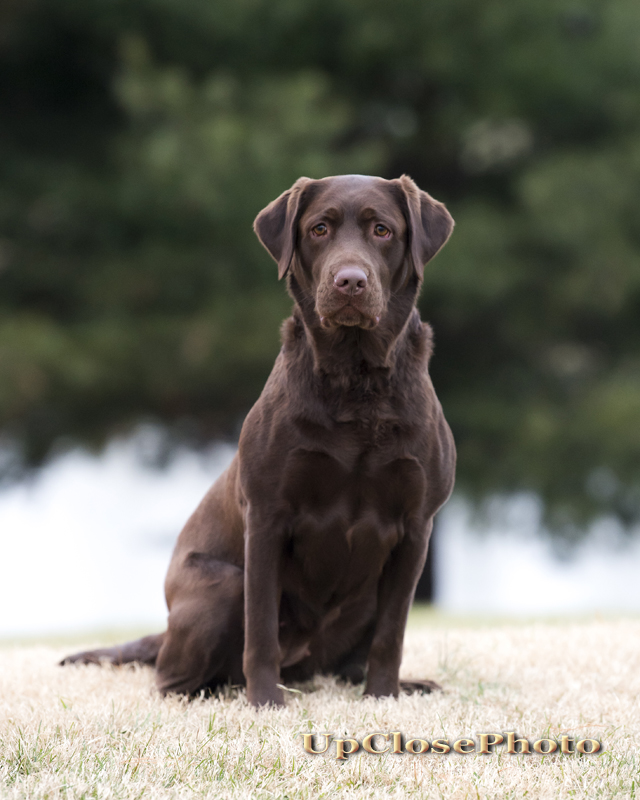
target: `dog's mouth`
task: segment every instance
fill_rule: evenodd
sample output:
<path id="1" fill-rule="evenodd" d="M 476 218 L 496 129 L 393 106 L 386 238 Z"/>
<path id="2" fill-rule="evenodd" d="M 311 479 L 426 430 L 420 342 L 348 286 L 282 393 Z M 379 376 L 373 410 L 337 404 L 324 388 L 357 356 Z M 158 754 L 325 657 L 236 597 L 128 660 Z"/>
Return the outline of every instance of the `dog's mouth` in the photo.
<path id="1" fill-rule="evenodd" d="M 353 305 L 348 303 L 330 315 L 324 316 L 320 316 L 320 321 L 323 328 L 328 329 L 341 326 L 348 327 L 360 327 L 367 330 L 373 329 L 380 323 L 380 316 L 371 316 L 366 314 Z"/>

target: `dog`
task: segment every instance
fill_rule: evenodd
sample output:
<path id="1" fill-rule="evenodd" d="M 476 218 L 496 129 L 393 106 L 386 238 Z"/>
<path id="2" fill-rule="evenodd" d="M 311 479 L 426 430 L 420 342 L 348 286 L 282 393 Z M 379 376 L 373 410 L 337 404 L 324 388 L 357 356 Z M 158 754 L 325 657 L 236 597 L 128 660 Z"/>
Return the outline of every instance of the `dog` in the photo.
<path id="1" fill-rule="evenodd" d="M 392 180 L 355 174 L 314 180 L 303 177 L 257 215 L 253 229 L 274 260 L 294 302 L 293 313 L 282 325 L 282 347 L 262 393 L 243 424 L 237 456 L 203 499 L 178 538 L 164 585 L 169 612 L 167 631 L 116 647 L 75 654 L 60 663 L 137 662 L 155 665 L 159 692 L 192 694 L 228 683 L 245 685 L 249 702 L 255 706 L 284 705 L 282 682 L 307 680 L 317 673 L 333 674 L 352 682 L 365 682 L 366 696 L 399 696 L 399 672 L 406 621 L 425 561 L 434 516 L 452 492 L 455 470 L 455 445 L 427 371 L 432 349 L 432 328 L 421 321 L 416 306 L 425 266 L 449 239 L 454 223 L 445 206 L 423 191 L 407 176 Z M 439 687 L 430 680 L 402 682 L 402 689 L 428 691 Z"/>

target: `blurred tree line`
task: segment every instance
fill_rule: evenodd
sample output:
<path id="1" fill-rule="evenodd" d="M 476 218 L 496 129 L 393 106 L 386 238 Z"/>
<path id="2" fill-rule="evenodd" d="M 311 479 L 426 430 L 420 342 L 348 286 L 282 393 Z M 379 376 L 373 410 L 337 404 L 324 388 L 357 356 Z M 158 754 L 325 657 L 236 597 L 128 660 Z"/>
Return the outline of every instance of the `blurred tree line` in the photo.
<path id="1" fill-rule="evenodd" d="M 348 0 L 4 0 L 0 10 L 0 407 L 5 472 L 44 460 L 60 437 L 94 444 L 142 418 L 159 420 L 179 435 L 197 440 L 236 435 L 243 416 L 259 394 L 279 346 L 277 328 L 291 306 L 273 264 L 250 232 L 254 215 L 298 177 L 357 172 L 395 177 L 404 172 L 449 206 L 458 224 L 451 243 L 427 269 L 420 310 L 435 328 L 434 381 L 459 447 L 458 488 L 472 499 L 529 489 L 545 499 L 548 524 L 570 536 L 596 514 L 613 513 L 627 524 L 640 518 L 640 7 L 636 0 Z"/>

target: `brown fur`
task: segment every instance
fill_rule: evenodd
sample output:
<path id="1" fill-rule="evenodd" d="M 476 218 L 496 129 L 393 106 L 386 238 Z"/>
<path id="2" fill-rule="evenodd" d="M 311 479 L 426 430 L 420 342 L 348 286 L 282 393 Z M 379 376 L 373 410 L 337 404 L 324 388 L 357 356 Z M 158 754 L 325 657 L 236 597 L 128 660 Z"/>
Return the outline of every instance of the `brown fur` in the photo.
<path id="1" fill-rule="evenodd" d="M 284 702 L 279 682 L 305 679 L 317 672 L 333 673 L 355 682 L 366 678 L 366 694 L 398 696 L 402 645 L 407 616 L 425 559 L 434 515 L 453 490 L 455 447 L 427 371 L 433 334 L 414 309 L 426 262 L 445 244 L 454 224 L 446 210 L 405 176 L 392 181 L 362 176 L 340 176 L 319 181 L 302 178 L 256 217 L 255 232 L 276 261 L 294 300 L 293 315 L 282 325 L 283 346 L 264 390 L 244 422 L 236 458 L 204 498 L 178 538 L 165 585 L 169 615 L 167 632 L 118 647 L 70 656 L 62 663 L 99 661 L 155 663 L 159 691 L 191 693 L 227 682 L 246 683 L 249 700 L 255 705 Z M 433 689 L 431 681 L 414 682 L 411 688 Z M 353 275 L 363 277 L 356 292 Z"/>

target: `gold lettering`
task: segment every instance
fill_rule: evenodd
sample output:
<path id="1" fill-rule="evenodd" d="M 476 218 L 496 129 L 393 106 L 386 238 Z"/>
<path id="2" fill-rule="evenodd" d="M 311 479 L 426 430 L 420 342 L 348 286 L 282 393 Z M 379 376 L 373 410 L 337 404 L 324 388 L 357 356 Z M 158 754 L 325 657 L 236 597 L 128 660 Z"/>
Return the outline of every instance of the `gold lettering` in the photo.
<path id="1" fill-rule="evenodd" d="M 576 751 L 570 749 L 569 741 L 573 743 L 574 739 L 564 734 L 561 738 L 561 752 L 564 754 L 570 754 Z"/>
<path id="2" fill-rule="evenodd" d="M 312 733 L 310 734 L 303 734 L 304 748 L 305 751 L 310 754 L 321 754 L 325 753 L 328 749 L 331 738 L 331 734 L 317 734 L 320 736 L 325 736 L 325 746 L 323 750 L 315 750 L 313 747 L 313 740 L 314 734 Z"/>
<path id="3" fill-rule="evenodd" d="M 515 739 L 515 732 L 507 732 L 507 753 L 514 754 L 518 752 L 526 754 L 530 754 L 530 750 L 529 743 L 527 739 Z M 520 751 L 517 751 L 515 747 L 516 744 L 521 744 L 522 746 Z"/>
<path id="4" fill-rule="evenodd" d="M 400 754 L 403 752 L 402 745 L 402 734 L 399 732 L 392 732 L 393 742 L 393 747 L 392 754 Z"/>
<path id="5" fill-rule="evenodd" d="M 454 751 L 462 754 L 466 754 L 475 750 L 475 742 L 470 739 L 459 739 L 454 743 L 453 747 Z M 465 750 L 464 748 L 467 747 L 471 749 Z"/>
<path id="6" fill-rule="evenodd" d="M 592 754 L 598 752 L 601 748 L 601 744 L 596 740 L 587 738 L 579 741 L 576 745 L 576 750 L 581 753 L 586 754 Z M 590 750 L 586 750 L 586 743 L 590 743 Z"/>
<path id="7" fill-rule="evenodd" d="M 557 742 L 551 739 L 546 738 L 535 741 L 533 746 L 535 751 L 539 753 L 546 754 L 555 752 L 557 749 Z M 544 741 L 548 743 L 548 749 L 546 750 L 543 749 L 543 745 Z"/>
<path id="8" fill-rule="evenodd" d="M 421 754 L 429 750 L 429 744 L 427 740 L 416 738 L 418 739 L 412 739 L 406 742 L 405 747 L 405 751 L 414 754 Z M 415 751 L 414 747 L 414 743 L 419 743 L 420 749 Z"/>
<path id="9" fill-rule="evenodd" d="M 431 746 L 433 752 L 447 754 L 451 749 L 447 740 L 438 739 L 433 741 Z"/>
<path id="10" fill-rule="evenodd" d="M 380 750 L 376 750 L 373 746 L 373 737 L 378 736 L 383 737 L 386 742 L 390 741 L 389 740 L 389 735 L 379 732 L 375 733 L 371 733 L 364 737 L 362 744 L 364 750 L 369 753 L 376 754 L 386 753 L 389 749 L 388 745 L 385 749 Z"/>
<path id="11" fill-rule="evenodd" d="M 346 760 L 346 756 L 354 753 L 359 750 L 359 744 L 356 739 L 350 738 L 345 739 L 335 739 L 337 751 L 336 755 L 336 759 L 341 760 Z M 351 745 L 349 750 L 345 750 L 345 745 L 347 744 Z"/>
<path id="12" fill-rule="evenodd" d="M 499 734 L 480 734 L 480 747 L 479 754 L 487 754 L 491 753 L 490 747 L 496 745 L 501 744 L 504 740 L 503 736 Z"/>

